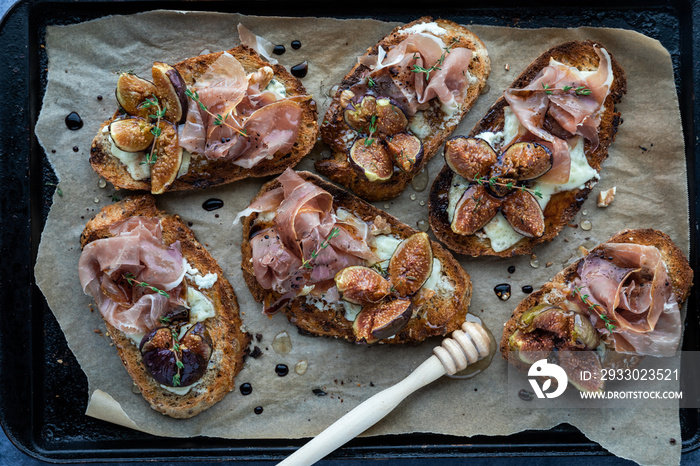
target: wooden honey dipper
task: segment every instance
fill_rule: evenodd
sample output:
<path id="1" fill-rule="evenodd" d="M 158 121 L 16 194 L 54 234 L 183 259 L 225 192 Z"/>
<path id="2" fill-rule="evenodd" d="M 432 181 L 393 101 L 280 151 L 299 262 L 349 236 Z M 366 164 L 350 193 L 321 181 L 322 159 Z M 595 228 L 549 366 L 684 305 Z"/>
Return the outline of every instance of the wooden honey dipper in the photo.
<path id="1" fill-rule="evenodd" d="M 433 355 L 424 362 L 403 380 L 371 397 L 346 414 L 279 464 L 286 466 L 295 465 L 304 466 L 313 464 L 366 430 L 390 413 L 400 402 L 413 392 L 446 374 L 453 375 L 479 360 L 488 356 L 490 352 L 490 337 L 483 327 L 477 323 L 468 321 L 452 333 L 451 338 L 445 338 L 440 345 L 433 349 Z"/>

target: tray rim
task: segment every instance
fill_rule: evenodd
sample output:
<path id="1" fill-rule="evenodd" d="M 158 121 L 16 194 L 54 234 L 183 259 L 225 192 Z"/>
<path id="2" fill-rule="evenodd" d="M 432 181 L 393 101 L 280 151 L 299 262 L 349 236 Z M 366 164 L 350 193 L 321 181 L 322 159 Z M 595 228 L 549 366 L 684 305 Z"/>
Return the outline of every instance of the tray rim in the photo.
<path id="1" fill-rule="evenodd" d="M 700 115 L 698 115 L 698 105 L 691 106 L 690 113 L 686 107 L 686 114 L 691 115 L 693 118 L 688 118 L 683 121 L 686 146 L 693 146 L 693 151 L 687 148 L 686 151 L 689 167 L 693 161 L 694 170 L 688 170 L 689 184 L 689 196 L 691 196 L 690 208 L 691 218 L 691 250 L 690 255 L 692 264 L 698 264 L 698 254 L 694 239 L 697 228 L 697 219 L 694 219 L 695 215 L 699 211 L 700 201 L 699 196 L 700 188 L 696 187 L 692 181 L 697 178 L 699 168 L 695 162 L 695 154 L 697 154 L 700 147 L 700 143 L 690 137 L 689 134 L 695 134 L 694 129 L 700 127 L 699 123 Z M 81 458 L 67 458 L 53 456 L 57 452 L 49 450 L 42 451 L 38 447 L 34 450 L 20 441 L 20 437 L 18 437 L 7 421 L 4 408 L 0 413 L 0 424 L 6 432 L 10 440 L 21 450 L 31 456 L 44 461 L 57 462 L 64 462 L 68 459 L 72 461 L 81 460 Z M 268 448 L 270 454 L 266 454 L 237 456 L 231 456 L 230 459 L 268 459 L 281 458 L 303 443 L 305 439 L 299 439 L 291 442 L 290 446 L 279 446 Z M 21 0 L 10 7 L 0 22 L 0 32 L 2 32 L 8 19 L 12 15 L 22 8 L 26 8 L 28 12 L 37 5 L 44 4 L 49 4 L 76 3 L 76 2 L 40 0 Z M 566 448 L 573 447 L 574 449 L 565 450 L 569 453 L 580 453 L 592 455 L 602 455 L 607 454 L 599 445 L 589 441 L 591 443 L 575 443 L 566 446 Z M 362 451 L 365 447 L 356 444 L 357 440 L 337 453 L 333 458 L 352 458 L 356 459 L 377 457 L 376 455 L 364 456 Z M 454 444 L 443 443 L 434 445 L 411 445 L 417 447 L 423 452 L 444 455 L 449 452 L 441 450 L 448 450 L 457 446 Z M 28 158 L 37 150 L 36 138 L 33 133 L 33 129 L 38 113 L 32 109 L 30 104 L 30 113 L 27 118 L 30 130 L 30 140 Z M 36 253 L 36 248 L 42 225 L 38 228 L 34 221 L 30 228 L 32 241 L 30 245 L 31 257 L 31 267 L 35 263 Z M 528 456 L 548 456 L 551 454 L 557 455 L 565 452 L 528 451 L 528 447 L 533 447 L 533 445 L 523 444 L 519 444 L 523 451 L 518 451 L 517 454 Z M 697 78 L 700 74 L 700 70 L 693 70 L 693 80 L 688 85 L 687 80 L 681 81 L 680 96 L 682 96 L 690 90 L 691 92 L 699 86 L 691 84 L 699 82 Z M 38 213 L 41 219 L 41 205 L 38 205 L 38 200 L 30 197 L 26 212 L 29 214 L 29 220 L 33 220 Z M 690 0 L 692 4 L 683 5 L 689 6 L 692 11 L 692 16 L 696 18 L 696 21 L 692 22 L 692 34 L 694 38 L 697 34 L 698 30 L 698 23 L 697 18 L 700 14 L 697 0 Z M 683 447 L 683 453 L 695 450 L 700 447 L 700 429 L 688 442 L 684 442 Z M 486 453 L 454 452 L 448 456 L 457 458 L 473 456 L 490 456 Z M 91 460 L 114 461 L 134 458 L 135 457 L 117 455 L 109 458 L 94 458 Z M 154 9 L 165 2 L 154 1 L 141 2 L 149 7 L 142 8 L 143 11 Z M 110 0 L 84 1 L 79 0 L 77 3 L 89 4 L 106 3 L 115 3 Z M 34 293 L 38 292 L 43 300 L 43 297 L 34 284 L 33 273 L 31 273 L 28 282 L 32 287 Z M 31 161 L 30 172 L 41 173 L 35 159 Z M 177 460 L 181 458 L 180 456 L 159 456 L 158 459 L 163 460 Z M 698 62 L 698 51 L 693 48 L 691 39 L 691 46 L 693 61 Z M 513 436 L 497 436 L 487 438 L 491 439 L 507 440 L 513 438 Z M 3 249 L 7 240 L 6 231 L 3 227 L 2 234 L 2 243 Z M 408 452 L 405 457 L 423 457 L 420 453 Z M 370 439 L 386 440 L 396 436 L 377 436 Z M 434 436 L 445 440 L 450 440 L 451 436 L 433 434 Z M 5 283 L 7 273 L 0 273 L 0 283 Z M 0 366 L 7 361 L 3 353 L 0 353 Z M 6 294 L 3 289 L 1 297 L 4 304 L 5 302 Z M 32 317 L 37 317 L 41 318 L 41 316 L 33 311 Z M 461 440 L 467 439 L 472 440 L 476 438 L 457 437 Z M 390 450 L 396 446 L 387 445 L 385 449 Z M 31 38 L 30 35 L 32 31 L 27 31 L 28 42 Z M 4 404 L 5 400 L 4 395 L 0 395 L 0 399 Z M 679 98 L 680 102 L 688 103 L 689 99 L 684 100 Z M 205 456 L 201 459 L 211 459 L 211 456 Z M 212 2 L 206 6 L 211 6 L 218 2 Z M 380 446 L 376 445 L 369 448 L 376 449 Z M 177 4 L 184 6 L 182 1 L 178 1 Z M 31 95 L 29 87 L 27 87 L 28 95 Z M 398 448 L 406 449 L 406 446 L 398 446 Z M 582 451 L 579 452 L 574 451 L 577 447 Z M 543 431 L 525 431 L 540 433 Z M 216 459 L 225 459 L 217 455 Z M 188 3 L 187 6 L 192 6 L 192 3 Z M 673 1 L 670 3 L 683 3 Z M 137 2 L 124 2 L 133 4 Z M 3 183 L 9 181 L 2 179 Z M 35 328 L 33 333 L 38 333 Z M 31 18 L 27 18 L 28 24 Z M 694 414 L 700 414 L 700 410 Z M 400 455 L 397 457 L 404 457 L 404 455 Z M 37 341 L 32 341 L 33 345 Z M 37 346 L 32 346 L 33 350 Z M 1 403 L 0 407 L 5 407 Z M 424 438 L 428 436 L 420 435 Z M 400 453 L 393 452 L 395 455 Z M 38 150 L 43 153 L 40 148 Z M 34 405 L 30 408 L 34 409 Z M 202 450 L 206 452 L 206 448 Z M 38 445 L 31 445 L 35 447 Z"/>

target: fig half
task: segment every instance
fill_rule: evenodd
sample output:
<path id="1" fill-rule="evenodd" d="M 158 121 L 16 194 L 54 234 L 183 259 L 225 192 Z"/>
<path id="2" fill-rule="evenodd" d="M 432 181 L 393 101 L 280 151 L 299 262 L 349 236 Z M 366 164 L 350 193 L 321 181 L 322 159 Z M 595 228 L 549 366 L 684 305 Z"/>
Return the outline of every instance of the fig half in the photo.
<path id="1" fill-rule="evenodd" d="M 156 94 L 162 107 L 166 108 L 165 115 L 165 119 L 176 124 L 184 123 L 186 119 L 188 106 L 187 97 L 185 94 L 187 88 L 184 80 L 178 71 L 173 67 L 165 63 L 159 62 L 154 62 L 152 69 L 152 73 L 153 81 L 156 87 Z"/>
<path id="2" fill-rule="evenodd" d="M 363 266 L 352 266 L 343 269 L 335 275 L 335 280 L 336 286 L 342 299 L 351 303 L 362 305 L 378 302 L 391 293 L 391 285 L 383 276 L 374 270 Z"/>
<path id="3" fill-rule="evenodd" d="M 423 232 L 418 232 L 401 242 L 396 249 L 389 262 L 388 271 L 389 279 L 397 295 L 402 296 L 412 296 L 419 290 L 432 274 L 433 256 L 432 248 L 428 234 Z"/>
<path id="4" fill-rule="evenodd" d="M 412 314 L 412 304 L 410 299 L 406 298 L 398 298 L 387 302 L 382 302 L 365 306 L 357 316 L 353 324 L 353 331 L 356 337 L 358 343 L 364 342 L 369 344 L 373 344 L 382 339 L 388 338 L 402 330 L 408 323 Z"/>
<path id="5" fill-rule="evenodd" d="M 350 151 L 350 160 L 352 165 L 370 181 L 385 181 L 391 178 L 393 171 L 393 164 L 391 158 L 380 141 L 375 138 L 359 138 L 354 143 Z"/>
<path id="6" fill-rule="evenodd" d="M 404 132 L 408 126 L 408 121 L 403 111 L 391 102 L 391 100 L 387 98 L 378 98 L 376 101 L 376 116 L 377 132 L 391 136 L 395 134 Z"/>
<path id="7" fill-rule="evenodd" d="M 142 107 L 141 104 L 147 99 L 157 95 L 157 89 L 154 83 L 130 73 L 121 73 L 117 81 L 117 85 L 115 93 L 119 105 L 130 115 L 148 118 L 151 111 L 148 107 Z"/>
<path id="8" fill-rule="evenodd" d="M 488 190 L 483 185 L 472 184 L 464 193 L 458 202 L 456 206 L 452 222 L 450 226 L 455 233 L 465 235 L 472 235 L 488 223 L 497 213 L 500 207 L 501 202 L 489 194 Z"/>
<path id="9" fill-rule="evenodd" d="M 160 130 L 160 134 L 155 142 L 154 152 L 156 156 L 155 162 L 151 168 L 151 190 L 152 194 L 161 194 L 173 183 L 177 176 L 182 160 L 182 149 L 179 145 L 177 130 L 174 125 L 166 121 L 161 121 L 158 127 Z"/>
<path id="10" fill-rule="evenodd" d="M 403 171 L 407 173 L 413 172 L 419 165 L 423 157 L 423 146 L 421 140 L 416 136 L 405 133 L 399 133 L 386 140 L 386 147 L 388 152 L 392 157 L 396 165 Z"/>
<path id="11" fill-rule="evenodd" d="M 537 143 L 531 142 L 521 142 L 510 145 L 502 154 L 500 162 L 494 169 L 492 176 L 508 178 L 520 181 L 525 181 L 534 179 L 544 175 L 552 168 L 553 160 L 552 152 L 546 147 Z"/>
<path id="12" fill-rule="evenodd" d="M 349 104 L 344 111 L 344 117 L 347 124 L 353 129 L 361 133 L 369 134 L 373 116 L 375 117 L 374 121 L 376 125 L 377 114 L 376 116 L 377 102 L 376 97 L 370 96 L 364 96 L 357 104 Z"/>
<path id="13" fill-rule="evenodd" d="M 460 136 L 451 139 L 446 143 L 444 152 L 445 160 L 450 169 L 454 172 L 470 181 L 474 181 L 478 178 L 486 178 L 490 175 L 491 167 L 498 161 L 498 156 L 488 142 L 482 139 L 471 137 L 464 137 Z"/>
<path id="14" fill-rule="evenodd" d="M 501 210 L 504 216 L 513 229 L 518 233 L 524 236 L 532 238 L 539 238 L 544 234 L 546 225 L 543 211 L 540 205 L 534 196 L 523 189 L 516 189 L 503 199 Z"/>
<path id="15" fill-rule="evenodd" d="M 151 131 L 152 127 L 145 119 L 138 117 L 132 117 L 114 121 L 110 123 L 109 128 L 110 137 L 118 149 L 127 152 L 138 152 L 143 151 L 149 148 L 153 141 L 154 136 Z"/>

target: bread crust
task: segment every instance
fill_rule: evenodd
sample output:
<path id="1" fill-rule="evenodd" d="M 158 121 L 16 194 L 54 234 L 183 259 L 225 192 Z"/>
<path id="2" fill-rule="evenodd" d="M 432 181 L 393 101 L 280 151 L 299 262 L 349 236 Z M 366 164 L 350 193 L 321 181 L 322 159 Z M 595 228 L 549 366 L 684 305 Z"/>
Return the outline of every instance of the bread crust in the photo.
<path id="1" fill-rule="evenodd" d="M 299 102 L 302 112 L 299 135 L 291 151 L 285 154 L 276 154 L 273 159 L 263 161 L 249 169 L 238 166 L 227 160 L 210 160 L 202 155 L 192 156 L 188 172 L 174 181 L 165 191 L 179 191 L 206 188 L 226 184 L 250 177 L 263 177 L 281 173 L 288 167 L 293 167 L 310 152 L 316 142 L 318 131 L 316 104 L 314 100 Z M 118 189 L 141 190 L 151 191 L 150 179 L 142 180 L 133 179 L 124 164 L 111 154 L 111 144 L 108 132 L 102 130 L 122 115 L 118 109 L 111 118 L 102 124 L 93 141 L 90 153 L 90 162 L 94 170 Z M 247 73 L 253 72 L 264 66 L 272 67 L 275 79 L 283 84 L 288 96 L 307 95 L 306 90 L 300 81 L 282 66 L 278 64 L 272 65 L 266 61 L 250 47 L 241 45 L 226 51 L 239 61 Z M 171 66 L 175 67 L 188 85 L 192 85 L 224 51 L 190 58 Z"/>
<path id="2" fill-rule="evenodd" d="M 580 188 L 557 193 L 552 196 L 544 211 L 546 228 L 543 236 L 536 238 L 525 237 L 511 247 L 499 252 L 492 250 L 489 239 L 471 235 L 460 235 L 452 231 L 447 213 L 448 201 L 447 195 L 455 173 L 445 164 L 433 182 L 429 196 L 429 219 L 430 225 L 437 238 L 453 251 L 472 256 L 490 255 L 504 257 L 509 257 L 531 253 L 535 245 L 552 240 L 572 220 L 583 204 L 597 182 L 595 178 L 587 182 Z M 609 93 L 605 101 L 598 132 L 600 144 L 594 149 L 587 139 L 584 144 L 584 152 L 590 166 L 599 172 L 602 164 L 608 156 L 608 148 L 613 142 L 622 119 L 615 106 L 626 92 L 626 79 L 624 71 L 609 51 L 614 77 Z M 605 47 L 601 44 L 588 40 L 567 42 L 551 48 L 543 53 L 523 71 L 509 87 L 514 88 L 521 88 L 526 86 L 534 79 L 538 72 L 547 66 L 551 57 L 563 63 L 584 70 L 597 69 L 599 59 L 593 48 L 594 45 Z M 490 108 L 468 135 L 472 137 L 487 131 L 498 132 L 504 128 L 504 109 L 509 105 L 502 95 Z"/>
<path id="3" fill-rule="evenodd" d="M 426 320 L 419 318 L 412 318 L 404 329 L 391 338 L 380 340 L 379 344 L 417 343 L 431 336 L 444 335 L 458 328 L 464 321 L 471 298 L 472 288 L 470 277 L 448 251 L 436 242 L 431 241 L 433 256 L 441 261 L 442 269 L 454 284 L 454 293 L 449 302 L 435 295 L 421 307 L 432 326 L 426 325 Z M 307 302 L 306 297 L 298 297 L 282 310 L 290 321 L 298 327 L 300 333 L 344 339 L 352 342 L 356 342 L 352 327 L 352 322 L 345 319 L 345 312 L 341 304 L 330 304 L 321 309 Z M 390 226 L 392 235 L 406 239 L 417 231 L 377 208 L 342 189 L 308 172 L 297 172 L 302 178 L 315 184 L 333 195 L 333 204 L 335 208 L 342 207 L 366 222 L 370 222 L 378 215 L 382 216 Z M 273 291 L 262 288 L 256 280 L 252 263 L 251 228 L 258 214 L 253 213 L 242 222 L 242 267 L 243 276 L 250 291 L 256 301 L 268 304 L 274 303 L 281 295 Z M 279 186 L 279 182 L 275 179 L 265 184 L 254 199 Z"/>
<path id="4" fill-rule="evenodd" d="M 680 306 L 688 298 L 693 280 L 693 272 L 685 255 L 673 242 L 669 236 L 660 231 L 652 229 L 631 229 L 618 232 L 607 241 L 595 247 L 590 253 L 593 253 L 603 248 L 606 243 L 630 243 L 657 247 L 660 252 L 667 269 L 668 275 L 671 281 L 672 289 Z M 544 302 L 553 304 L 564 299 L 556 289 L 561 289 L 561 286 L 572 282 L 577 275 L 577 269 L 585 258 L 581 258 L 558 273 L 553 279 L 531 294 L 518 305 L 505 325 L 500 345 L 500 350 L 503 357 L 520 369 L 526 370 L 528 366 L 514 358 L 508 358 L 509 339 L 517 329 L 517 324 L 523 314 L 537 305 Z"/>
<path id="5" fill-rule="evenodd" d="M 180 240 L 183 257 L 203 274 L 214 273 L 219 277 L 210 289 L 199 289 L 195 283 L 186 278 L 188 286 L 193 286 L 213 302 L 217 316 L 203 321 L 214 345 L 214 351 L 206 372 L 197 384 L 185 395 L 178 395 L 164 389 L 146 372 L 139 349 L 128 336 L 105 321 L 108 332 L 127 371 L 145 399 L 153 409 L 174 418 L 190 418 L 215 404 L 234 388 L 234 378 L 242 368 L 251 338 L 244 330 L 235 293 L 218 264 L 196 239 L 193 232 L 175 215 L 167 215 L 156 208 L 154 196 L 149 195 L 129 196 L 118 203 L 107 206 L 88 222 L 81 236 L 81 249 L 94 240 L 110 237 L 109 227 L 115 223 L 137 215 L 161 220 L 164 242 L 168 245 Z"/>
<path id="6" fill-rule="evenodd" d="M 317 160 L 314 165 L 317 171 L 337 183 L 342 184 L 364 199 L 374 201 L 390 199 L 400 194 L 434 155 L 473 105 L 486 83 L 490 70 L 490 62 L 485 45 L 475 34 L 454 22 L 442 19 L 437 19 L 433 21 L 449 33 L 442 39 L 447 45 L 454 39 L 458 39 L 455 46 L 469 48 L 476 53 L 469 65 L 469 73 L 477 79 L 476 83 L 469 86 L 465 100 L 455 118 L 451 118 L 447 123 L 437 119 L 435 115 L 442 115 L 438 99 L 433 99 L 430 112 L 426 113 L 431 129 L 430 134 L 422 139 L 424 156 L 418 167 L 411 173 L 406 173 L 396 168 L 391 178 L 384 182 L 371 182 L 350 164 L 345 143 L 339 140 L 339 132 L 351 130 L 344 119 L 344 109 L 340 102 L 340 93 L 361 81 L 363 74 L 368 68 L 360 63 L 356 63 L 340 84 L 325 116 L 320 131 L 322 140 L 332 148 L 330 157 Z M 433 18 L 426 16 L 407 24 L 396 28 L 378 43 L 367 49 L 364 56 L 377 56 L 379 46 L 386 49 L 401 42 L 407 35 L 398 30 L 421 23 L 432 22 Z"/>

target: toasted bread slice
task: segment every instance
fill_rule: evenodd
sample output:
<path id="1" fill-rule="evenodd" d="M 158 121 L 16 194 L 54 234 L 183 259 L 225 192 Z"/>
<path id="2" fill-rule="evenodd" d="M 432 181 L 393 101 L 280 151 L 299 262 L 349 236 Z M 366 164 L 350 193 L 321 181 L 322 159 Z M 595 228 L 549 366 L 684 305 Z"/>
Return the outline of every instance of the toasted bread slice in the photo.
<path id="1" fill-rule="evenodd" d="M 210 273 L 218 275 L 216 282 L 208 289 L 201 288 L 193 281 L 186 277 L 188 287 L 195 288 L 213 303 L 216 315 L 203 321 L 213 343 L 213 352 L 205 373 L 186 394 L 180 395 L 164 389 L 145 369 L 138 346 L 129 336 L 105 322 L 110 336 L 125 367 L 146 400 L 154 410 L 175 418 L 189 418 L 212 406 L 234 388 L 234 378 L 242 368 L 250 340 L 250 335 L 244 331 L 237 300 L 232 287 L 225 277 L 219 265 L 196 239 L 192 231 L 175 215 L 167 215 L 156 208 L 154 196 L 149 195 L 128 197 L 117 203 L 105 207 L 92 219 L 88 222 L 81 236 L 81 248 L 93 241 L 111 236 L 108 228 L 115 223 L 136 216 L 158 218 L 161 222 L 164 242 L 169 245 L 179 240 L 184 258 L 203 275 Z"/>
<path id="2" fill-rule="evenodd" d="M 349 126 L 343 114 L 348 104 L 343 101 L 343 93 L 364 80 L 370 70 L 368 66 L 358 63 L 354 66 L 341 82 L 321 125 L 321 139 L 331 147 L 331 157 L 317 160 L 314 165 L 318 171 L 332 180 L 347 187 L 360 197 L 372 201 L 389 199 L 397 196 L 404 190 L 414 177 L 434 155 L 473 105 L 485 85 L 490 72 L 490 60 L 485 45 L 477 36 L 464 27 L 448 20 L 423 17 L 407 24 L 396 28 L 378 43 L 367 50 L 364 57 L 377 57 L 380 47 L 387 50 L 404 40 L 408 35 L 407 30 L 413 27 L 420 28 L 420 24 L 426 24 L 426 31 L 436 30 L 445 44 L 452 49 L 459 48 L 468 48 L 473 52 L 468 68 L 469 76 L 464 80 L 470 80 L 463 103 L 448 114 L 442 109 L 439 99 L 435 98 L 428 101 L 429 108 L 419 111 L 407 120 L 410 132 L 421 140 L 423 148 L 423 157 L 408 173 L 395 166 L 391 177 L 385 181 L 371 181 L 352 165 L 348 155 L 353 142 L 362 135 Z"/>
<path id="3" fill-rule="evenodd" d="M 300 127 L 297 139 L 291 151 L 287 153 L 276 153 L 273 159 L 266 159 L 247 169 L 222 159 L 210 160 L 203 155 L 192 155 L 187 172 L 176 178 L 166 191 L 177 191 L 206 188 L 225 184 L 249 177 L 261 177 L 278 174 L 288 167 L 293 167 L 311 150 L 316 142 L 318 130 L 316 102 L 309 99 L 297 101 L 302 109 Z M 92 144 L 90 156 L 90 162 L 94 170 L 118 189 L 141 190 L 151 191 L 151 178 L 135 180 L 124 163 L 112 154 L 112 144 L 107 128 L 112 121 L 124 115 L 118 108 L 112 118 L 102 124 Z M 284 86 L 287 97 L 307 95 L 303 84 L 281 65 L 270 65 L 254 49 L 241 45 L 227 51 L 241 63 L 247 74 L 254 72 L 264 66 L 270 66 L 274 72 L 274 79 Z M 193 84 L 223 52 L 217 52 L 190 58 L 174 65 L 188 86 Z"/>
<path id="4" fill-rule="evenodd" d="M 629 243 L 655 247 L 659 250 L 671 283 L 672 291 L 680 305 L 688 298 L 693 280 L 693 272 L 683 252 L 674 244 L 669 236 L 657 230 L 649 229 L 638 229 L 634 230 L 624 230 L 616 234 L 609 240 L 590 251 L 591 254 L 602 249 L 608 243 Z M 538 290 L 532 293 L 518 305 L 505 325 L 500 346 L 501 355 L 515 366 L 522 370 L 526 370 L 530 366 L 515 358 L 508 358 L 510 337 L 518 330 L 518 325 L 524 313 L 540 304 L 556 304 L 564 302 L 568 299 L 561 290 L 567 287 L 578 276 L 577 271 L 584 258 L 582 258 L 557 274 L 551 281 L 546 283 Z M 639 363 L 639 357 L 631 363 Z"/>
<path id="5" fill-rule="evenodd" d="M 444 335 L 458 328 L 464 321 L 471 298 L 472 286 L 470 278 L 450 253 L 436 242 L 430 241 L 433 257 L 441 262 L 441 280 L 448 284 L 449 292 L 436 293 L 422 304 L 418 313 L 410 319 L 407 326 L 393 336 L 379 340 L 379 344 L 417 343 L 431 336 Z M 353 321 L 346 319 L 346 310 L 341 301 L 331 302 L 322 301 L 306 296 L 297 296 L 283 310 L 289 320 L 296 325 L 301 333 L 344 339 L 353 342 L 358 342 L 353 330 Z M 407 238 L 418 232 L 368 203 L 309 172 L 298 172 L 302 178 L 315 184 L 333 195 L 333 207 L 344 209 L 368 224 L 372 222 L 379 216 L 384 219 L 390 228 L 390 235 L 399 240 Z M 277 301 L 282 296 L 272 290 L 264 289 L 257 281 L 253 270 L 251 238 L 257 232 L 256 223 L 259 214 L 255 213 L 246 218 L 242 223 L 242 270 L 245 281 L 255 300 L 268 305 Z M 272 180 L 263 186 L 255 199 L 280 185 L 279 180 Z"/>
<path id="6" fill-rule="evenodd" d="M 452 230 L 448 211 L 450 190 L 456 175 L 446 163 L 433 182 L 429 199 L 429 220 L 432 229 L 440 241 L 453 251 L 472 256 L 490 255 L 508 257 L 530 253 L 535 245 L 552 240 L 576 214 L 597 182 L 598 177 L 594 177 L 582 185 L 570 190 L 558 192 L 552 195 L 544 210 L 545 228 L 543 236 L 531 238 L 523 236 L 517 243 L 497 252 L 491 246 L 490 239 L 478 233 L 473 235 L 461 235 Z M 610 53 L 613 76 L 613 81 L 604 103 L 598 130 L 599 143 L 596 148 L 586 139 L 583 150 L 589 166 L 598 173 L 608 154 L 608 148 L 615 138 L 619 124 L 623 121 L 615 106 L 626 92 L 626 79 L 624 70 Z M 549 64 L 551 58 L 584 71 L 598 69 L 599 59 L 594 49 L 594 45 L 603 46 L 590 41 L 574 41 L 557 45 L 543 53 L 522 72 L 510 87 L 518 89 L 527 86 L 539 72 Z M 504 109 L 509 106 L 505 98 L 501 96 L 469 134 L 471 138 L 485 132 L 496 133 L 503 130 L 505 121 Z"/>

